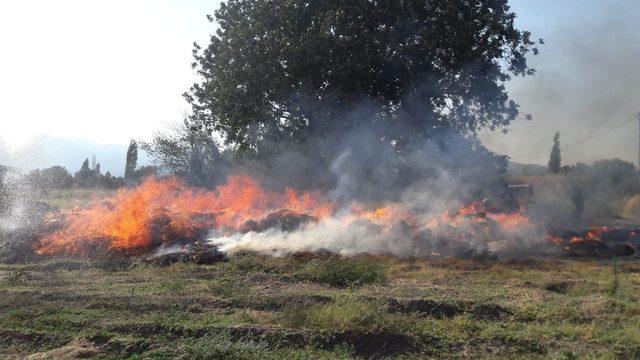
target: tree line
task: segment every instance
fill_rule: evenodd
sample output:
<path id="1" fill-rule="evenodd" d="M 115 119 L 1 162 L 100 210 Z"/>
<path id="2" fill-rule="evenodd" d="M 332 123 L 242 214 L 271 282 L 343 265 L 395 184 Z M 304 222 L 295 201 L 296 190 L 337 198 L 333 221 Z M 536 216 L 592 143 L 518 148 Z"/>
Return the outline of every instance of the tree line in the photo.
<path id="1" fill-rule="evenodd" d="M 79 188 L 95 188 L 116 189 L 128 185 L 135 184 L 147 177 L 158 174 L 156 166 L 144 166 L 138 167 L 137 163 L 138 157 L 138 143 L 134 140 L 132 140 L 127 150 L 124 176 L 113 176 L 110 171 L 106 171 L 103 175 L 100 163 L 98 163 L 93 155 L 91 163 L 87 157 L 81 165 L 79 170 L 72 174 L 69 170 L 62 166 L 54 166 L 43 169 L 37 169 L 33 170 L 26 175 L 26 181 L 32 185 L 44 189 L 64 189 L 76 187 Z"/>

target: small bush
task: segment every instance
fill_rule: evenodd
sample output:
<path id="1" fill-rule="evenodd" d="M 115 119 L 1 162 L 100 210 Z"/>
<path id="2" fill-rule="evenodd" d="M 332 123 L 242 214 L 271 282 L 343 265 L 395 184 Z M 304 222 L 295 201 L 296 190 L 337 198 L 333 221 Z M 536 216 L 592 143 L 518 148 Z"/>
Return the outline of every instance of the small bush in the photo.
<path id="1" fill-rule="evenodd" d="M 339 347 L 331 351 L 326 351 L 309 347 L 303 347 L 296 349 L 289 349 L 285 348 L 274 350 L 269 348 L 267 344 L 250 340 L 234 341 L 230 335 L 226 334 L 218 334 L 214 336 L 208 335 L 196 340 L 186 342 L 182 345 L 176 348 L 160 347 L 144 353 L 144 358 L 198 359 L 245 359 L 249 360 L 254 359 L 258 360 L 273 359 L 332 359 L 349 359 L 353 358 L 348 350 Z"/>
<path id="2" fill-rule="evenodd" d="M 247 293 L 247 287 L 241 280 L 237 278 L 227 277 L 220 277 L 215 279 L 211 280 L 206 283 L 207 288 L 212 294 L 225 297 L 229 297 L 235 295 L 239 293 Z"/>
<path id="3" fill-rule="evenodd" d="M 280 315 L 280 321 L 283 326 L 294 328 L 304 328 L 324 330 L 353 331 L 364 333 L 378 332 L 401 333 L 412 330 L 415 326 L 415 322 L 410 315 L 402 314 L 391 314 L 381 310 L 382 304 L 354 299 L 343 299 L 332 304 L 304 306 L 292 306 L 284 309 Z"/>
<path id="4" fill-rule="evenodd" d="M 191 343 L 179 347 L 173 351 L 172 357 L 178 359 L 259 359 L 263 358 L 261 354 L 265 353 L 269 350 L 265 345 L 253 342 L 240 342 L 232 341 L 230 335 L 221 334 L 214 336 L 206 336 Z"/>
<path id="5" fill-rule="evenodd" d="M 618 267 L 614 257 L 614 259 L 612 265 L 613 269 L 612 270 L 612 279 L 610 287 L 608 291 L 609 295 L 614 297 L 617 293 L 619 289 L 619 285 Z"/>
<path id="6" fill-rule="evenodd" d="M 9 286 L 19 286 L 24 285 L 27 283 L 28 277 L 27 273 L 25 271 L 21 270 L 17 270 L 15 271 L 9 272 L 7 276 L 7 282 Z"/>
<path id="7" fill-rule="evenodd" d="M 207 289 L 213 294 L 221 297 L 230 301 L 237 306 L 244 306 L 248 300 L 250 293 L 248 286 L 238 278 L 226 277 L 221 277 L 207 282 L 206 285 Z"/>
<path id="8" fill-rule="evenodd" d="M 182 294 L 184 293 L 186 289 L 186 285 L 185 280 L 179 279 L 167 279 L 161 284 L 164 289 L 168 292 L 174 294 Z"/>
<path id="9" fill-rule="evenodd" d="M 263 272 L 267 273 L 276 271 L 277 267 L 273 258 L 267 255 L 251 252 L 240 252 L 235 254 L 230 258 L 229 265 L 232 270 L 243 273 L 259 272 Z"/>
<path id="10" fill-rule="evenodd" d="M 380 282 L 384 281 L 385 275 L 383 266 L 374 260 L 369 258 L 342 258 L 338 256 L 332 256 L 331 258 L 323 260 L 314 260 L 309 262 L 306 267 L 301 270 L 301 274 L 303 278 L 313 281 L 340 287 L 355 286 L 359 286 L 365 284 Z"/>

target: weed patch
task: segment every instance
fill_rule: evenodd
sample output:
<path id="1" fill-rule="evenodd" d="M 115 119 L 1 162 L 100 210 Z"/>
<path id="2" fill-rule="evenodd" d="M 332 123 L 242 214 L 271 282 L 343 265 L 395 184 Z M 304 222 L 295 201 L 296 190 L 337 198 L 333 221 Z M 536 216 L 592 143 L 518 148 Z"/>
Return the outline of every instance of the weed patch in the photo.
<path id="1" fill-rule="evenodd" d="M 281 314 L 281 322 L 283 326 L 294 328 L 307 328 L 321 330 L 354 331 L 361 333 L 372 333 L 384 331 L 390 333 L 401 333 L 410 329 L 415 325 L 415 320 L 411 317 L 404 314 L 391 314 L 381 310 L 380 304 L 364 301 L 343 299 L 334 303 L 325 305 L 295 306 L 284 309 Z"/>
<path id="2" fill-rule="evenodd" d="M 305 279 L 338 287 L 359 286 L 366 284 L 383 282 L 386 278 L 384 268 L 380 263 L 373 259 L 361 257 L 345 258 L 333 256 L 328 259 L 314 260 L 310 261 L 300 272 L 300 276 Z"/>
<path id="3" fill-rule="evenodd" d="M 6 280 L 8 285 L 14 287 L 24 285 L 26 284 L 28 279 L 28 275 L 25 271 L 21 270 L 14 270 L 16 271 L 8 272 Z"/>

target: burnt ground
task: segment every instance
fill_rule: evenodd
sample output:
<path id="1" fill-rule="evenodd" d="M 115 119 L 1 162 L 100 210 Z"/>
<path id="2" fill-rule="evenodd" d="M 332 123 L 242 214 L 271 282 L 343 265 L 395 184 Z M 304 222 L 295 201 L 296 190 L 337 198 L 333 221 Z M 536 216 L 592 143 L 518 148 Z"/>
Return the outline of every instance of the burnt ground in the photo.
<path id="1" fill-rule="evenodd" d="M 640 350 L 640 265 L 635 262 L 600 260 L 537 259 L 502 261 L 453 260 L 407 261 L 381 257 L 344 259 L 333 256 L 299 255 L 276 259 L 256 254 L 244 254 L 210 265 L 178 264 L 156 266 L 136 261 L 93 261 L 70 258 L 47 258 L 20 265 L 0 265 L 0 358 L 180 358 L 287 359 L 328 358 L 541 358 L 568 359 L 584 357 L 605 358 L 639 358 Z"/>

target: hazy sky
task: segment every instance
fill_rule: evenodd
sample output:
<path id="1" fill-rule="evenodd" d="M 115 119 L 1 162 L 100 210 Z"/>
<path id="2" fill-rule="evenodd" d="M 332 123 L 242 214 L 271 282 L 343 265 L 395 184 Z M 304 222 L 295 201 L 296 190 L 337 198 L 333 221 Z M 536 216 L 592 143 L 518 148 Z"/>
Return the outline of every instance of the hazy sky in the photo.
<path id="1" fill-rule="evenodd" d="M 128 143 L 130 137 L 144 137 L 168 124 L 181 119 L 188 108 L 180 96 L 193 82 L 191 50 L 194 41 L 206 43 L 212 28 L 205 16 L 217 7 L 217 2 L 196 0 L 0 0 L 0 110 L 1 136 L 12 145 L 25 143 L 32 135 L 41 134 L 65 137 L 88 138 L 103 143 Z"/>
<path id="2" fill-rule="evenodd" d="M 143 138 L 181 119 L 188 108 L 180 96 L 195 79 L 190 67 L 192 44 L 195 40 L 205 45 L 213 27 L 204 17 L 218 6 L 216 0 L 0 0 L 0 136 L 13 147 L 22 145 L 35 135 L 42 134 L 71 138 L 86 138 L 103 143 L 127 143 L 130 137 Z M 522 111 L 534 115 L 534 121 L 515 123 L 508 135 L 482 132 L 482 139 L 490 148 L 511 156 L 516 161 L 546 163 L 554 132 L 560 130 L 565 162 L 590 161 L 611 156 L 637 161 L 638 133 L 637 122 L 631 121 L 608 132 L 640 111 L 640 1 L 558 0 L 514 0 L 511 5 L 518 14 L 518 26 L 545 40 L 540 55 L 531 60 L 538 71 L 536 77 L 516 80 L 508 85 L 512 95 L 522 106 Z"/>
<path id="3" fill-rule="evenodd" d="M 538 71 L 537 76 L 516 80 L 508 85 L 512 97 L 521 104 L 521 111 L 534 115 L 532 122 L 516 122 L 507 135 L 482 133 L 482 138 L 488 147 L 511 156 L 514 161 L 546 164 L 551 147 L 554 133 L 560 130 L 563 162 L 570 163 L 616 157 L 638 163 L 638 122 L 631 119 L 640 111 L 640 1 L 636 0 L 563 0 L 545 0 L 541 1 L 517 0 L 510 3 L 519 16 L 518 26 L 545 40 L 545 45 L 540 47 L 541 54 L 531 59 L 531 63 Z"/>

